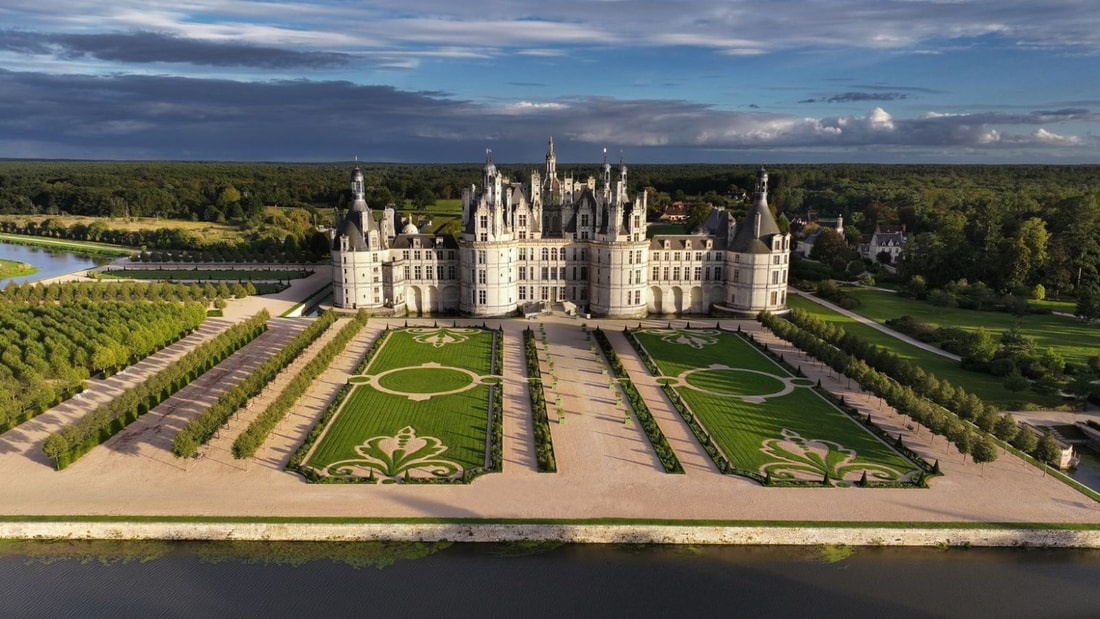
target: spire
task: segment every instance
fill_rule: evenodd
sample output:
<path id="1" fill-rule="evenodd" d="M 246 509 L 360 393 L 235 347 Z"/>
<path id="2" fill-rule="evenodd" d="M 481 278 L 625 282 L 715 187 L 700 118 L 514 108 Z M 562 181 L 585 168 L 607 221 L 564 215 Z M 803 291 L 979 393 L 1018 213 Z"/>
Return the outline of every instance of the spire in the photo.
<path id="1" fill-rule="evenodd" d="M 556 155 L 554 149 L 553 137 L 551 136 L 548 143 L 548 150 L 546 156 L 546 164 L 545 173 L 548 185 L 548 186 L 552 186 L 553 181 L 556 177 Z"/>
<path id="2" fill-rule="evenodd" d="M 607 149 L 605 146 L 603 149 L 603 177 L 602 177 L 604 188 L 610 190 L 610 176 L 611 166 L 608 162 L 607 155 Z"/>

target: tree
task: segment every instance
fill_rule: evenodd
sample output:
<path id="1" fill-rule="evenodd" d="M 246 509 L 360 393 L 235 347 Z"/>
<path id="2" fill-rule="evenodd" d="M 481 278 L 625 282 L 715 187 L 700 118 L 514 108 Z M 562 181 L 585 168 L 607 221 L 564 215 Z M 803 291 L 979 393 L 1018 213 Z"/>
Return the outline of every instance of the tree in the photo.
<path id="1" fill-rule="evenodd" d="M 1087 322 L 1100 319 L 1100 286 L 1095 281 L 1091 281 L 1081 288 L 1078 293 L 1078 298 L 1075 315 Z"/>
<path id="2" fill-rule="evenodd" d="M 982 473 L 984 476 L 984 463 L 995 461 L 998 456 L 997 445 L 991 436 L 985 435 L 982 439 L 975 442 L 971 449 L 971 455 L 972 459 L 975 463 L 982 464 Z"/>
<path id="3" fill-rule="evenodd" d="M 1061 449 L 1051 431 L 1046 431 L 1041 439 L 1039 440 L 1034 453 L 1035 458 L 1042 462 L 1052 466 L 1056 466 L 1060 463 L 1061 457 Z"/>
<path id="4" fill-rule="evenodd" d="M 1018 431 L 1018 427 L 1012 415 L 1008 413 L 1003 413 L 997 420 L 994 425 L 993 432 L 996 437 L 1006 442 L 1012 442 L 1016 436 Z"/>
<path id="5" fill-rule="evenodd" d="M 1031 453 L 1038 446 L 1038 440 L 1033 431 L 1025 427 L 1026 428 L 1019 428 L 1011 443 L 1013 447 L 1025 453 Z"/>

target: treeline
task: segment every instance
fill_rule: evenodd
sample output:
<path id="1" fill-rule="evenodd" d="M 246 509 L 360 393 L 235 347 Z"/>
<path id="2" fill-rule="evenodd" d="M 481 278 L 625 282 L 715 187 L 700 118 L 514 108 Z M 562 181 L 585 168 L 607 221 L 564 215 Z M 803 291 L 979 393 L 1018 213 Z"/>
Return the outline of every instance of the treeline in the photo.
<path id="1" fill-rule="evenodd" d="M 249 399 L 259 394 L 275 376 L 292 362 L 316 339 L 336 321 L 336 313 L 330 309 L 323 313 L 277 352 L 268 358 L 245 379 L 231 387 L 197 417 L 188 422 L 175 436 L 172 447 L 173 454 L 180 458 L 190 457 L 220 429 L 236 411 L 245 405 Z"/>
<path id="2" fill-rule="evenodd" d="M 119 432 L 142 415 L 213 367 L 266 330 L 269 315 L 265 309 L 249 319 L 234 325 L 170 364 L 164 369 L 124 392 L 108 403 L 99 406 L 90 413 L 50 435 L 43 444 L 43 452 L 52 459 L 58 470 L 65 468 L 81 456 Z"/>
<path id="3" fill-rule="evenodd" d="M 240 459 L 252 457 L 274 429 L 320 374 L 326 370 L 332 362 L 367 323 L 368 317 L 364 311 L 360 310 L 351 321 L 344 325 L 334 338 L 330 341 L 311 359 L 267 408 L 259 414 L 242 434 L 233 443 L 232 450 L 235 458 Z"/>
<path id="4" fill-rule="evenodd" d="M 760 313 L 759 319 L 769 330 L 839 373 L 846 375 L 868 391 L 883 399 L 898 412 L 909 417 L 935 434 L 945 436 L 964 456 L 968 454 L 977 463 L 993 461 L 998 455 L 995 437 L 1046 463 L 1056 463 L 1059 451 L 1052 435 L 1046 433 L 1040 441 L 1030 430 L 1020 428 L 1009 413 L 998 414 L 995 408 L 984 403 L 976 396 L 928 373 L 915 364 L 800 310 L 792 310 L 787 320 L 768 313 Z"/>

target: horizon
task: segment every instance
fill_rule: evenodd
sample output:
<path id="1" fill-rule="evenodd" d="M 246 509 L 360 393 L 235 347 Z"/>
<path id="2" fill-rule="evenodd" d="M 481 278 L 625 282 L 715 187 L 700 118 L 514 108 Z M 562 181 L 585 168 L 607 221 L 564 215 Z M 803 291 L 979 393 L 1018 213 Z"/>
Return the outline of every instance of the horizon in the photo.
<path id="1" fill-rule="evenodd" d="M 870 163 L 1055 165 L 1100 163 L 1100 89 L 1091 81 L 1100 47 L 1100 7 L 1078 0 L 1038 6 L 1022 0 L 985 0 L 881 2 L 844 0 L 825 9 L 811 0 L 792 0 L 781 9 L 742 1 L 693 0 L 673 5 L 645 0 L 531 6 L 510 0 L 443 7 L 421 0 L 348 5 L 332 0 L 297 2 L 230 0 L 212 8 L 151 0 L 87 1 L 76 12 L 58 0 L 14 0 L 0 10 L 6 26 L 0 28 L 0 154 L 18 159 L 149 161 L 328 162 L 360 157 L 364 162 L 465 163 L 489 146 L 506 159 L 541 161 L 550 134 L 563 161 L 599 160 L 604 147 L 633 163 Z"/>

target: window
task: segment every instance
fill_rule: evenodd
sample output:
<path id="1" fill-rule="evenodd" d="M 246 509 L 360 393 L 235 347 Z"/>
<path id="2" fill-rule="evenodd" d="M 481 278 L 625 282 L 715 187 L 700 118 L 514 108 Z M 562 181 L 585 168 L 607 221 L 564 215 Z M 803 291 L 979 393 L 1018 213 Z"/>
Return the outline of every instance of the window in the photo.
<path id="1" fill-rule="evenodd" d="M 655 261 L 659 260 L 660 252 L 655 251 L 651 251 L 651 261 Z"/>
<path id="2" fill-rule="evenodd" d="M 735 254 L 734 257 L 734 261 L 735 263 L 739 263 L 740 261 L 740 256 L 739 254 Z"/>
<path id="3" fill-rule="evenodd" d="M 520 266 L 518 272 L 520 281 L 521 280 L 525 280 L 526 276 L 527 270 L 525 266 Z"/>
<path id="4" fill-rule="evenodd" d="M 642 250 L 636 250 L 635 252 L 636 256 L 635 261 L 640 264 L 642 260 L 643 255 Z"/>
<path id="5" fill-rule="evenodd" d="M 542 260 L 549 260 L 549 249 L 543 246 L 542 251 Z"/>
<path id="6" fill-rule="evenodd" d="M 672 279 L 675 280 L 679 280 L 680 278 L 680 267 L 674 267 L 673 270 L 673 275 Z"/>
<path id="7" fill-rule="evenodd" d="M 550 270 L 550 279 L 554 280 L 558 279 L 558 268 L 556 267 L 551 267 Z"/>
<path id="8" fill-rule="evenodd" d="M 697 261 L 701 261 L 702 259 L 702 252 L 696 252 L 695 255 L 695 260 Z"/>
<path id="9" fill-rule="evenodd" d="M 487 215 L 483 215 L 479 217 L 480 225 L 481 230 L 487 230 L 489 225 L 489 219 Z"/>
<path id="10" fill-rule="evenodd" d="M 444 279 L 444 269 L 443 265 L 439 264 L 436 269 L 437 279 L 441 279 L 440 280 Z"/>
<path id="11" fill-rule="evenodd" d="M 541 270 L 542 280 L 548 280 L 549 278 L 549 268 L 544 266 Z"/>
<path id="12" fill-rule="evenodd" d="M 578 270 L 576 266 L 572 266 L 572 279 L 575 280 L 577 279 Z"/>
<path id="13" fill-rule="evenodd" d="M 418 280 L 422 279 L 422 270 L 421 266 L 418 265 L 414 267 L 414 269 L 415 279 Z"/>
<path id="14" fill-rule="evenodd" d="M 526 260 L 527 258 L 527 248 L 525 247 L 520 247 L 519 250 L 518 259 L 521 260 Z"/>
<path id="15" fill-rule="evenodd" d="M 586 266 L 582 266 L 580 272 L 580 278 L 586 280 L 588 277 L 587 267 Z"/>
<path id="16" fill-rule="evenodd" d="M 670 258 L 669 252 L 665 251 L 667 252 L 664 252 L 664 260 L 669 260 Z M 666 244 L 667 246 L 667 242 L 666 240 Z"/>
<path id="17" fill-rule="evenodd" d="M 587 300 L 587 287 L 582 287 L 580 290 L 580 300 Z"/>
<path id="18" fill-rule="evenodd" d="M 681 256 L 680 252 L 674 252 L 673 255 L 673 260 L 676 261 L 680 261 L 681 257 Z"/>
<path id="19" fill-rule="evenodd" d="M 781 282 L 783 282 L 783 283 L 787 282 L 787 272 L 785 269 L 782 271 Z"/>
<path id="20" fill-rule="evenodd" d="M 652 275 L 651 279 L 655 281 L 659 279 L 659 271 L 660 267 L 656 266 L 652 267 Z"/>
<path id="21" fill-rule="evenodd" d="M 526 286 L 518 286 L 518 298 L 522 301 L 526 300 L 527 296 L 527 290 Z"/>
<path id="22" fill-rule="evenodd" d="M 634 259 L 633 252 L 628 252 L 628 264 L 632 264 L 634 263 Z"/>
<path id="23" fill-rule="evenodd" d="M 421 250 L 417 250 L 413 252 L 413 256 L 414 260 L 421 260 Z"/>
<path id="24" fill-rule="evenodd" d="M 456 279 L 456 268 L 454 264 L 448 266 L 448 279 L 452 280 Z"/>
<path id="25" fill-rule="evenodd" d="M 410 279 L 410 267 L 405 265 L 404 270 L 404 277 L 406 280 Z"/>
<path id="26" fill-rule="evenodd" d="M 486 242 L 488 241 L 488 237 L 487 233 L 483 232 L 479 234 L 479 238 L 480 242 Z"/>
<path id="27" fill-rule="evenodd" d="M 478 290 L 478 298 L 479 304 L 484 305 L 487 303 L 487 290 Z"/>
<path id="28" fill-rule="evenodd" d="M 668 281 L 669 277 L 669 273 L 670 269 L 668 266 L 664 266 L 666 267 L 663 267 L 663 279 Z"/>
<path id="29" fill-rule="evenodd" d="M 736 268 L 733 272 L 733 282 L 737 284 L 740 280 L 740 270 Z"/>
<path id="30" fill-rule="evenodd" d="M 722 280 L 722 267 L 720 266 L 715 266 L 714 271 L 714 279 L 717 280 Z"/>
<path id="31" fill-rule="evenodd" d="M 635 272 L 635 283 L 639 283 L 638 284 L 642 283 L 642 270 L 640 269 L 636 269 Z"/>
<path id="32" fill-rule="evenodd" d="M 780 257 L 779 255 L 775 255 L 774 257 L 773 255 L 773 264 L 780 264 Z"/>
<path id="33" fill-rule="evenodd" d="M 485 264 L 487 261 L 487 252 L 484 250 L 478 250 L 478 264 Z"/>
<path id="34" fill-rule="evenodd" d="M 697 280 L 701 280 L 702 278 L 702 267 L 698 266 L 694 267 L 694 279 Z"/>
<path id="35" fill-rule="evenodd" d="M 774 285 L 779 283 L 779 271 L 772 271 L 772 282 L 770 282 Z"/>
<path id="36" fill-rule="evenodd" d="M 778 301 L 778 295 L 777 291 L 772 291 L 770 295 L 770 301 L 771 305 L 777 305 Z"/>
<path id="37" fill-rule="evenodd" d="M 527 233 L 525 230 L 521 230 L 518 235 L 519 240 L 523 240 L 527 239 Z"/>
<path id="38" fill-rule="evenodd" d="M 578 258 L 577 248 L 573 246 L 572 251 L 572 260 L 577 260 Z"/>
<path id="39" fill-rule="evenodd" d="M 410 254 L 409 250 L 403 250 L 402 255 L 403 259 L 405 260 L 409 260 L 410 256 Z"/>
<path id="40" fill-rule="evenodd" d="M 585 213 L 580 215 L 580 222 L 582 227 L 587 227 L 590 225 L 589 222 L 589 214 Z"/>
<path id="41" fill-rule="evenodd" d="M 448 260 L 455 260 L 455 251 L 453 250 L 448 250 Z"/>
<path id="42" fill-rule="evenodd" d="M 540 288 L 541 300 L 545 301 L 549 299 L 549 287 L 544 286 Z"/>
<path id="43" fill-rule="evenodd" d="M 527 225 L 527 218 L 526 214 L 520 214 L 518 217 L 518 225 L 521 227 L 526 227 Z"/>
<path id="44" fill-rule="evenodd" d="M 634 304 L 636 305 L 640 305 L 641 303 L 641 291 L 639 290 L 635 290 L 634 293 Z"/>
<path id="45" fill-rule="evenodd" d="M 478 271 L 478 283 L 481 284 L 486 284 L 486 270 L 482 269 Z"/>

